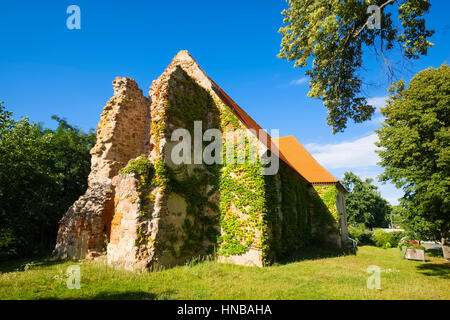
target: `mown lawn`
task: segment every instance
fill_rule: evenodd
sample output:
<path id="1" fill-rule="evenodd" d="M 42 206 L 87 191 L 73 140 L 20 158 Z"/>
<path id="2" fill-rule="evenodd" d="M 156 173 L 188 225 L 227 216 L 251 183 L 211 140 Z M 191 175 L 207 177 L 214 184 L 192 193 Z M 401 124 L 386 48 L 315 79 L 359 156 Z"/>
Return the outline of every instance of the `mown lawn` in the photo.
<path id="1" fill-rule="evenodd" d="M 48 259 L 43 259 L 32 261 L 14 261 L 0 264 L 0 299 L 450 299 L 450 264 L 438 258 L 431 258 L 426 263 L 402 260 L 397 249 L 383 249 L 366 246 L 360 247 L 356 255 L 342 255 L 341 251 L 320 249 L 306 251 L 294 261 L 263 268 L 236 266 L 209 261 L 152 272 L 136 273 L 111 268 L 100 262 L 55 262 Z M 65 275 L 67 267 L 74 264 L 79 264 L 81 269 L 81 289 L 67 289 Z M 369 274 L 365 271 L 369 265 L 378 265 L 381 269 L 381 290 L 371 290 L 367 288 L 366 283 Z"/>

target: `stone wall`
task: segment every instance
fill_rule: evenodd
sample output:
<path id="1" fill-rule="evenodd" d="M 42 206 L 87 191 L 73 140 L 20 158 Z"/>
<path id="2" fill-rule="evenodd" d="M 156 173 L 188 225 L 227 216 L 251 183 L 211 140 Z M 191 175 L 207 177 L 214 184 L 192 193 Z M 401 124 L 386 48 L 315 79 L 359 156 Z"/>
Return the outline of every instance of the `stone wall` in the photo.
<path id="1" fill-rule="evenodd" d="M 336 205 L 338 213 L 339 219 L 339 229 L 341 238 L 341 242 L 343 246 L 348 245 L 350 245 L 350 243 L 348 231 L 348 227 L 346 210 L 345 203 L 345 195 L 344 191 L 339 188 L 338 187 L 338 192 L 336 200 Z"/>
<path id="2" fill-rule="evenodd" d="M 107 260 L 110 265 L 119 266 L 131 270 L 143 268 L 140 265 L 145 263 L 145 257 L 139 257 L 137 253 L 136 239 L 138 239 L 139 220 L 141 214 L 140 209 L 141 205 L 137 188 L 139 181 L 131 175 L 125 177 L 117 176 L 113 178 L 113 184 L 115 185 L 114 214 L 111 224 L 110 240 L 107 246 Z"/>
<path id="3" fill-rule="evenodd" d="M 113 81 L 114 95 L 107 103 L 103 110 L 97 129 L 97 143 L 91 151 L 92 159 L 91 168 L 91 172 L 88 179 L 89 184 L 93 182 L 97 183 L 101 181 L 109 183 L 112 178 L 118 174 L 120 168 L 124 167 L 128 161 L 144 153 L 148 149 L 149 141 L 149 100 L 144 96 L 134 80 L 127 78 L 118 78 Z"/>
<path id="4" fill-rule="evenodd" d="M 330 235 L 328 242 L 338 247 L 342 247 L 349 244 L 348 232 L 347 217 L 345 205 L 345 192 L 342 186 L 338 184 L 332 183 L 334 184 L 317 184 L 313 187 L 317 193 L 327 207 L 336 222 L 337 234 Z"/>
<path id="5" fill-rule="evenodd" d="M 113 82 L 114 94 L 104 108 L 97 129 L 97 143 L 91 151 L 91 172 L 88 178 L 88 190 L 69 209 L 60 222 L 54 255 L 63 258 L 84 258 L 97 255 L 104 250 L 109 238 L 111 230 L 111 222 L 114 218 L 114 202 L 115 186 L 112 182 L 112 178 L 118 175 L 120 169 L 131 159 L 145 152 L 145 150 L 149 143 L 149 100 L 144 96 L 133 79 L 126 78 L 116 78 Z M 120 223 L 116 215 L 114 223 Z"/>
<path id="6" fill-rule="evenodd" d="M 274 176 L 266 176 L 266 198 L 269 204 L 267 208 L 269 213 L 266 217 L 268 227 L 269 239 L 267 251 L 267 260 L 271 262 L 287 258 L 293 253 L 313 244 L 316 245 L 324 245 L 334 247 L 341 247 L 341 242 L 337 222 L 321 195 L 316 189 L 286 163 L 281 162 L 278 174 Z"/>

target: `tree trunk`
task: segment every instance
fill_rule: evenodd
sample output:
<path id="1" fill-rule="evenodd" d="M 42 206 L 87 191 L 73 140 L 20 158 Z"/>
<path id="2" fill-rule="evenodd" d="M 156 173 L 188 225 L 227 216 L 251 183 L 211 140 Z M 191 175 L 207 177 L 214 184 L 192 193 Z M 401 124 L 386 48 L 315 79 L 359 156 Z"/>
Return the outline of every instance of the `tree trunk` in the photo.
<path id="1" fill-rule="evenodd" d="M 450 239 L 446 238 L 442 238 L 441 244 L 442 242 L 442 247 L 443 255 L 445 259 L 450 260 Z"/>

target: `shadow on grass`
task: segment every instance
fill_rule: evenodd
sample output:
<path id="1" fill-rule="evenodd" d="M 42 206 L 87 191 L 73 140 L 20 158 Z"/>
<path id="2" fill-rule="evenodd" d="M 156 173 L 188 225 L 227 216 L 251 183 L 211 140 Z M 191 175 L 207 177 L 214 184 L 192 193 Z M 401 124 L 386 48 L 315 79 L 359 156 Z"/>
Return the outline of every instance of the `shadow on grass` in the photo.
<path id="1" fill-rule="evenodd" d="M 418 271 L 423 274 L 427 276 L 439 277 L 440 278 L 448 280 L 450 279 L 450 263 L 444 263 L 440 264 L 436 263 L 425 263 L 427 264 L 422 264 L 418 266 L 417 267 Z"/>
<path id="2" fill-rule="evenodd" d="M 356 250 L 354 249 L 335 248 L 313 247 L 308 247 L 300 250 L 294 253 L 288 257 L 280 259 L 276 264 L 286 264 L 306 260 L 312 260 L 337 257 L 351 255 L 356 255 Z"/>
<path id="3" fill-rule="evenodd" d="M 36 267 L 40 267 L 49 266 L 60 264 L 65 262 L 65 260 L 57 260 L 50 256 L 42 256 L 44 257 L 23 258 L 7 261 L 0 261 L 0 273 L 7 273 L 21 271 L 25 271 L 32 268 Z"/>
<path id="4" fill-rule="evenodd" d="M 177 292 L 169 290 L 158 295 L 150 292 L 142 291 L 137 291 L 115 292 L 100 292 L 93 296 L 80 297 L 68 298 L 50 297 L 46 297 L 39 300 L 167 300 L 171 299 L 171 295 L 175 294 Z"/>
<path id="5" fill-rule="evenodd" d="M 442 249 L 426 249 L 425 253 L 426 253 L 427 256 L 431 257 L 442 258 L 443 256 Z"/>
<path id="6" fill-rule="evenodd" d="M 141 291 L 134 291 L 132 292 L 123 292 L 119 293 L 103 292 L 98 293 L 95 297 L 91 298 L 94 300 L 154 300 L 158 299 L 158 295 L 152 293 Z"/>

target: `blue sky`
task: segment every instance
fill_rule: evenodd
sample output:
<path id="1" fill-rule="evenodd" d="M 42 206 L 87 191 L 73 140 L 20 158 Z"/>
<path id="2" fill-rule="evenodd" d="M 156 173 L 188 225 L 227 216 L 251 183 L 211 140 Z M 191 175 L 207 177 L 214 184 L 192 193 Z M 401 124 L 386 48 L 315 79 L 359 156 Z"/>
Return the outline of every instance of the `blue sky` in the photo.
<path id="1" fill-rule="evenodd" d="M 362 124 L 350 124 L 344 133 L 333 135 L 325 120 L 326 110 L 321 101 L 307 97 L 308 81 L 302 69 L 294 68 L 292 63 L 277 58 L 281 39 L 278 30 L 282 24 L 281 11 L 288 6 L 284 0 L 260 1 L 250 0 L 134 1 L 2 1 L 0 5 L 0 98 L 16 117 L 26 116 L 54 128 L 54 123 L 50 118 L 54 113 L 85 130 L 96 127 L 102 108 L 113 92 L 111 83 L 117 75 L 133 77 L 147 95 L 151 81 L 158 77 L 179 50 L 187 49 L 207 73 L 242 107 L 264 128 L 279 128 L 280 136 L 293 135 L 337 178 L 342 178 L 344 172 L 350 170 L 364 177 L 374 177 L 383 171 L 378 165 L 373 143 L 376 139 L 373 130 L 380 127 L 380 113 L 375 114 L 373 120 Z M 448 12 L 449 6 L 447 0 L 434 0 L 427 19 L 429 27 L 437 31 L 432 40 L 435 45 L 426 57 L 409 64 L 409 72 L 403 74 L 404 80 L 409 80 L 413 74 L 430 66 L 438 67 L 449 60 L 450 49 Z M 383 105 L 389 83 L 372 53 L 367 52 L 364 57 L 367 62 L 366 79 L 381 84 L 366 89 L 368 97 L 378 106 Z M 81 30 L 70 30 L 66 28 L 67 8 L 72 3 L 81 8 Z M 381 194 L 393 203 L 403 194 L 390 185 L 380 185 Z"/>

